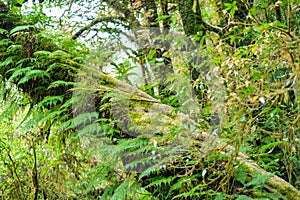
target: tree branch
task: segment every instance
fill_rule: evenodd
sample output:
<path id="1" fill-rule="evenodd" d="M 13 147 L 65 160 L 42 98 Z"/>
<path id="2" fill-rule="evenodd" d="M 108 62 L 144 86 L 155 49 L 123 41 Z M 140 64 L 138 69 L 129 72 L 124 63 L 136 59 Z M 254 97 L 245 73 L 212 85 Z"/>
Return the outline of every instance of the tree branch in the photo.
<path id="1" fill-rule="evenodd" d="M 126 20 L 122 17 L 97 17 L 88 24 L 85 26 L 79 29 L 72 37 L 73 40 L 77 39 L 82 33 L 90 29 L 94 26 L 99 23 L 106 22 L 111 22 L 115 23 L 120 20 L 120 21 L 122 20 Z"/>

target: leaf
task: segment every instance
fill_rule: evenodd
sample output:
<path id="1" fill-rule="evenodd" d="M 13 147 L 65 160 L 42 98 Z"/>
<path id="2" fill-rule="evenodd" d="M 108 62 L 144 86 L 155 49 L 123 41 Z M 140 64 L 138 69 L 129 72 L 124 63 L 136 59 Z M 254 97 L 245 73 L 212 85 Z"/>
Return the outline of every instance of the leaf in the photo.
<path id="1" fill-rule="evenodd" d="M 269 149 L 271 149 L 271 150 L 277 146 L 281 145 L 283 142 L 281 141 L 277 141 L 279 142 L 275 142 L 264 145 L 259 148 L 259 152 L 264 153 Z M 267 152 L 270 153 L 272 152 Z"/>
<path id="2" fill-rule="evenodd" d="M 4 39 L 0 41 L 0 45 L 1 47 L 10 45 L 11 43 L 12 45 L 12 41 L 8 39 Z"/>
<path id="3" fill-rule="evenodd" d="M 153 182 L 152 180 L 154 179 L 152 179 L 150 184 L 149 184 L 144 188 L 148 188 L 153 186 L 157 186 L 161 187 L 162 184 L 166 185 L 170 185 L 171 181 L 176 177 L 170 176 L 168 177 L 156 177 L 156 178 Z"/>
<path id="4" fill-rule="evenodd" d="M 55 119 L 56 117 L 60 115 L 63 111 L 59 110 L 57 111 L 50 111 L 45 117 L 40 120 L 40 122 L 44 122 Z"/>
<path id="5" fill-rule="evenodd" d="M 242 183 L 244 185 L 245 185 L 247 177 L 248 177 L 246 171 L 243 167 L 238 167 L 240 168 L 237 168 L 234 174 L 234 178 L 238 181 Z"/>
<path id="6" fill-rule="evenodd" d="M 146 177 L 155 172 L 158 170 L 159 166 L 155 165 L 154 165 L 150 167 L 145 170 L 140 174 L 139 179 L 140 180 L 142 180 L 143 177 Z"/>
<path id="7" fill-rule="evenodd" d="M 130 184 L 128 177 L 124 182 L 119 185 L 114 192 L 114 194 L 111 199 L 112 200 L 121 200 L 126 199 L 126 197 L 130 192 L 129 188 L 130 188 L 129 182 Z"/>
<path id="8" fill-rule="evenodd" d="M 88 112 L 86 113 L 82 113 L 78 115 L 74 118 L 74 121 L 77 126 L 81 126 L 83 125 L 92 123 L 96 121 L 97 118 L 98 120 L 98 115 L 100 115 L 96 112 Z"/>
<path id="9" fill-rule="evenodd" d="M 52 64 L 48 67 L 46 71 L 49 72 L 56 68 L 62 68 L 62 69 L 66 68 L 70 68 L 70 65 L 69 65 L 62 63 L 54 63 Z"/>
<path id="10" fill-rule="evenodd" d="M 13 70 L 15 70 L 13 74 L 12 74 L 8 80 L 9 81 L 15 80 L 16 78 L 26 73 L 26 72 L 31 70 L 31 67 L 27 67 L 25 68 L 17 69 L 13 68 Z M 6 71 L 8 72 L 12 71 L 10 70 Z"/>
<path id="11" fill-rule="evenodd" d="M 59 81 L 55 81 L 51 83 L 47 89 L 50 90 L 48 89 L 54 88 L 59 86 L 63 86 L 74 85 L 74 83 L 72 82 L 68 82 L 61 80 L 57 80 Z"/>
<path id="12" fill-rule="evenodd" d="M 34 26 L 30 25 L 26 25 L 24 26 L 18 26 L 14 28 L 10 31 L 10 35 L 11 35 L 17 32 L 24 31 L 29 31 L 29 30 L 34 28 Z"/>
<path id="13" fill-rule="evenodd" d="M 15 62 L 13 61 L 17 59 L 17 56 L 11 56 L 7 58 L 6 57 L 5 61 L 4 61 L 0 63 L 0 67 L 7 66 L 12 63 Z"/>
<path id="14" fill-rule="evenodd" d="M 98 166 L 95 168 L 90 170 L 90 172 L 86 175 L 90 176 L 88 175 L 92 176 L 92 178 L 87 187 L 85 191 L 85 195 L 86 194 L 92 190 L 94 186 L 95 187 L 96 187 L 102 184 L 105 179 L 106 176 L 111 172 L 111 168 L 107 166 Z"/>
<path id="15" fill-rule="evenodd" d="M 27 82 L 32 79 L 35 80 L 38 78 L 48 77 L 48 78 L 50 77 L 48 73 L 46 71 L 42 70 L 31 70 L 30 72 L 29 70 L 21 80 L 19 80 L 18 85 L 23 84 Z"/>
<path id="16" fill-rule="evenodd" d="M 147 57 L 148 57 L 149 60 L 151 60 L 155 54 L 156 53 L 156 49 L 152 49 L 149 53 Z"/>
<path id="17" fill-rule="evenodd" d="M 0 34 L 4 35 L 8 34 L 8 31 L 4 29 L 0 28 Z"/>
<path id="18" fill-rule="evenodd" d="M 23 46 L 21 45 L 12 45 L 7 48 L 7 53 L 16 53 L 17 50 L 22 50 Z"/>
<path id="19" fill-rule="evenodd" d="M 69 58 L 72 56 L 70 54 L 62 50 L 58 50 L 53 52 L 49 55 L 49 58 Z"/>
<path id="20" fill-rule="evenodd" d="M 53 106 L 57 105 L 58 102 L 62 102 L 63 100 L 63 96 L 46 96 L 37 106 L 37 107 L 41 107 L 55 105 Z"/>
<path id="21" fill-rule="evenodd" d="M 42 50 L 43 51 L 37 51 L 33 53 L 33 55 L 38 56 L 48 56 L 52 53 L 51 52 Z"/>
<path id="22" fill-rule="evenodd" d="M 263 185 L 274 175 L 270 173 L 265 175 L 262 175 L 258 173 L 255 173 L 254 176 L 253 180 L 247 183 L 247 185 L 246 183 L 244 187 L 247 188 L 245 187 L 254 186 L 252 185 L 257 186 Z"/>
<path id="23" fill-rule="evenodd" d="M 237 199 L 235 200 L 254 200 L 254 199 L 249 197 L 245 195 L 239 195 Z"/>

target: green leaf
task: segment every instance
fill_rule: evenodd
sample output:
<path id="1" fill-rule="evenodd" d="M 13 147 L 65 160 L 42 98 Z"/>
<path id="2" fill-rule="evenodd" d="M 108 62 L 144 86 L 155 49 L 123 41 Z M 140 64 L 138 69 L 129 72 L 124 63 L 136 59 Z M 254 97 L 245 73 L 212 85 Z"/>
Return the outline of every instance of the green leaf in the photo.
<path id="1" fill-rule="evenodd" d="M 5 35 L 9 34 L 8 33 L 8 31 L 4 29 L 0 28 L 0 34 Z"/>
<path id="2" fill-rule="evenodd" d="M 13 74 L 12 74 L 8 80 L 9 81 L 15 80 L 16 78 L 26 73 L 26 72 L 31 70 L 31 67 L 27 67 L 25 68 L 17 69 L 13 68 L 12 70 L 15 70 Z M 8 70 L 8 72 L 12 71 L 10 70 Z"/>
<path id="3" fill-rule="evenodd" d="M 152 49 L 149 53 L 147 57 L 148 57 L 149 60 L 151 60 L 155 54 L 156 53 L 156 49 Z"/>
<path id="4" fill-rule="evenodd" d="M 0 45 L 1 47 L 6 46 L 7 46 L 13 43 L 10 39 L 4 39 L 0 41 Z"/>
<path id="5" fill-rule="evenodd" d="M 4 61 L 0 63 L 0 67 L 2 67 L 7 66 L 15 61 L 18 57 L 16 56 L 11 56 L 7 58 L 6 57 L 5 61 Z"/>
<path id="6" fill-rule="evenodd" d="M 45 97 L 37 106 L 39 107 L 48 106 L 55 105 L 53 106 L 57 105 L 58 102 L 62 102 L 63 100 L 63 96 L 49 96 Z"/>
<path id="7" fill-rule="evenodd" d="M 245 195 L 239 195 L 237 199 L 235 200 L 254 200 L 254 199 L 249 197 Z"/>
<path id="8" fill-rule="evenodd" d="M 271 149 L 275 148 L 275 147 L 280 145 L 284 142 L 280 141 L 277 141 L 279 142 L 275 142 L 264 145 L 260 147 L 259 152 L 264 153 L 268 150 Z"/>
<path id="9" fill-rule="evenodd" d="M 54 88 L 59 86 L 63 86 L 74 85 L 74 83 L 72 82 L 68 82 L 61 80 L 57 80 L 59 81 L 55 81 L 51 83 L 47 89 L 50 90 L 48 89 Z"/>
<path id="10" fill-rule="evenodd" d="M 31 70 L 30 72 L 29 70 L 21 80 L 19 80 L 18 85 L 21 84 L 23 84 L 27 82 L 32 79 L 35 80 L 39 78 L 50 77 L 48 73 L 46 71 L 42 70 Z"/>
<path id="11" fill-rule="evenodd" d="M 161 187 L 162 184 L 166 185 L 170 185 L 171 181 L 176 177 L 170 176 L 168 177 L 156 177 L 155 181 L 154 179 L 154 182 L 152 178 L 150 185 L 149 183 L 145 188 L 148 188 L 153 186 L 157 186 Z"/>
<path id="12" fill-rule="evenodd" d="M 34 28 L 34 26 L 30 25 L 25 25 L 23 26 L 18 26 L 14 28 L 10 31 L 10 35 L 11 35 L 17 32 L 24 31 L 29 31 L 29 30 Z"/>
<path id="13" fill-rule="evenodd" d="M 72 56 L 70 54 L 62 50 L 58 50 L 53 52 L 49 55 L 49 58 L 69 58 Z"/>
<path id="14" fill-rule="evenodd" d="M 33 53 L 33 55 L 38 56 L 48 56 L 52 53 L 51 52 L 42 50 L 43 51 L 37 51 Z"/>
<path id="15" fill-rule="evenodd" d="M 247 173 L 246 173 L 245 169 L 242 168 L 244 167 L 241 167 L 237 168 L 234 174 L 234 178 L 238 181 L 242 183 L 244 185 L 245 185 L 247 177 Z"/>

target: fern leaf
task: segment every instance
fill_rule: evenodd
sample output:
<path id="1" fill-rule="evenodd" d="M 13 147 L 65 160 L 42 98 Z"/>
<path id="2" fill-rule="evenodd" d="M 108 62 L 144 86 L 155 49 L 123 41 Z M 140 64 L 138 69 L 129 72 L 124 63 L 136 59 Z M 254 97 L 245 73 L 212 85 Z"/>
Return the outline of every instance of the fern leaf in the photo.
<path id="1" fill-rule="evenodd" d="M 59 110 L 57 111 L 50 111 L 45 117 L 40 120 L 40 122 L 43 122 L 55 119 L 56 117 L 60 115 L 63 111 Z"/>
<path id="2" fill-rule="evenodd" d="M 49 58 L 69 58 L 72 56 L 70 54 L 62 50 L 58 50 L 53 52 L 49 55 Z"/>
<path id="3" fill-rule="evenodd" d="M 21 84 L 23 84 L 27 82 L 32 79 L 35 80 L 39 78 L 43 78 L 45 77 L 49 78 L 50 77 L 48 73 L 46 71 L 42 70 L 32 70 L 27 72 L 26 72 L 25 76 L 21 79 L 19 80 L 18 85 Z"/>
<path id="4" fill-rule="evenodd" d="M 170 185 L 170 184 L 174 179 L 174 177 L 172 176 L 168 176 L 170 177 L 156 177 L 156 180 L 152 181 L 154 179 L 152 179 L 150 184 L 149 184 L 144 188 L 148 188 L 153 186 L 157 186 L 161 187 L 162 184 L 166 185 Z"/>
<path id="5" fill-rule="evenodd" d="M 78 131 L 78 135 L 81 136 L 88 136 L 97 135 L 102 132 L 101 128 L 100 128 L 99 124 L 95 123 L 91 123 L 93 124 L 86 125 Z"/>
<path id="6" fill-rule="evenodd" d="M 8 71 L 8 73 L 12 71 L 13 70 L 15 70 L 13 74 L 12 74 L 8 80 L 9 81 L 15 80 L 16 78 L 24 74 L 28 71 L 30 71 L 32 67 L 28 67 L 19 69 L 14 68 Z"/>
<path id="7" fill-rule="evenodd" d="M 56 106 L 58 102 L 62 102 L 63 100 L 63 96 L 48 96 L 44 98 L 37 106 L 38 107 L 50 106 L 52 105 Z"/>
<path id="8" fill-rule="evenodd" d="M 93 112 L 89 113 L 82 113 L 78 115 L 74 118 L 74 121 L 76 125 L 81 126 L 79 125 L 89 124 L 93 122 L 97 119 L 98 119 L 98 113 L 96 112 Z"/>
<path id="9" fill-rule="evenodd" d="M 51 53 L 50 51 L 45 51 L 41 50 L 43 51 L 37 51 L 32 54 L 36 56 L 48 57 Z"/>
<path id="10" fill-rule="evenodd" d="M 57 80 L 59 81 L 55 81 L 51 83 L 47 89 L 49 90 L 49 89 L 62 85 L 63 86 L 74 85 L 74 83 L 72 82 L 68 82 L 61 80 Z"/>
<path id="11" fill-rule="evenodd" d="M 46 71 L 48 72 L 52 71 L 56 68 L 62 68 L 60 69 L 70 68 L 70 66 L 66 64 L 62 63 L 54 63 L 50 65 Z"/>
<path id="12" fill-rule="evenodd" d="M 14 28 L 10 31 L 10 35 L 11 35 L 17 32 L 24 31 L 29 31 L 29 30 L 34 28 L 34 26 L 30 25 L 25 25 L 23 26 L 18 26 Z"/>
<path id="13" fill-rule="evenodd" d="M 88 185 L 88 186 L 85 191 L 85 195 L 86 194 L 91 191 L 94 187 L 100 186 L 104 182 L 107 175 L 111 172 L 111 168 L 107 166 L 96 166 L 96 167 L 89 171 L 87 175 L 89 176 L 90 174 L 92 177 L 92 178 Z"/>
<path id="14" fill-rule="evenodd" d="M 5 47 L 13 43 L 10 39 L 2 39 L 4 40 L 0 40 L 0 47 Z"/>
<path id="15" fill-rule="evenodd" d="M 12 54 L 10 53 L 15 53 L 19 50 L 22 50 L 23 46 L 21 45 L 11 45 L 7 48 L 6 52 L 7 50 L 7 53 Z"/>
<path id="16" fill-rule="evenodd" d="M 159 165 L 154 165 L 148 168 L 139 175 L 139 180 L 141 180 L 141 179 L 150 175 L 156 172 L 157 172 L 158 166 Z"/>
<path id="17" fill-rule="evenodd" d="M 9 65 L 15 61 L 18 57 L 16 56 L 11 56 L 7 58 L 2 62 L 0 63 L 0 67 L 8 66 Z"/>
<path id="18" fill-rule="evenodd" d="M 8 33 L 8 31 L 4 29 L 0 28 L 0 34 L 3 35 L 7 35 Z"/>
<path id="19" fill-rule="evenodd" d="M 129 192 L 131 191 L 127 188 L 130 188 L 130 184 L 129 186 L 130 182 L 129 179 L 126 179 L 125 181 L 118 186 L 118 188 L 116 188 L 116 189 L 113 196 L 112 196 L 111 200 L 117 200 L 126 199 L 127 194 L 131 193 Z"/>

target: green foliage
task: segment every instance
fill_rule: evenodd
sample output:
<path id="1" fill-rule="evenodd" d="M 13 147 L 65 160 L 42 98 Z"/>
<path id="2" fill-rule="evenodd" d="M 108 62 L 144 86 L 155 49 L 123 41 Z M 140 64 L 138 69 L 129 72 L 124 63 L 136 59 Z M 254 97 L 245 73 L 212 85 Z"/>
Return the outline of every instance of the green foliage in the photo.
<path id="1" fill-rule="evenodd" d="M 92 71 L 84 77 L 89 85 L 82 88 L 86 95 L 94 94 L 93 99 L 89 102 L 92 109 L 87 111 L 81 106 L 74 107 L 76 100 L 71 92 L 82 89 L 75 83 L 84 65 L 95 65 L 98 70 L 108 63 L 114 66 L 115 77 L 132 85 L 130 79 L 137 64 L 144 66 L 147 61 L 153 71 L 159 71 L 167 59 L 175 66 L 175 62 L 169 56 L 171 48 L 166 51 L 152 48 L 130 55 L 128 59 L 111 63 L 107 52 L 99 51 L 97 63 L 87 63 L 88 47 L 71 38 L 68 28 L 62 29 L 64 33 L 57 33 L 39 27 L 60 26 L 57 22 L 43 16 L 42 10 L 36 5 L 32 12 L 23 17 L 15 4 L 23 1 L 11 1 L 8 7 L 0 0 L 0 73 L 1 77 L 0 126 L 0 194 L 3 199 L 214 199 L 275 199 L 287 198 L 265 186 L 273 174 L 280 176 L 296 188 L 300 189 L 299 132 L 299 86 L 297 78 L 299 74 L 299 7 L 294 1 L 225 1 L 221 3 L 216 1 L 209 2 L 187 1 L 176 6 L 186 5 L 197 26 L 191 28 L 197 32 L 192 36 L 207 53 L 199 56 L 211 58 L 221 76 L 217 83 L 226 86 L 221 90 L 224 109 L 214 108 L 215 95 L 210 91 L 211 83 L 200 73 L 192 73 L 206 68 L 207 61 L 190 67 L 187 63 L 180 63 L 175 70 L 177 74 L 157 79 L 149 78 L 141 88 L 153 97 L 174 108 L 173 112 L 165 114 L 163 110 L 153 117 L 152 102 L 146 102 L 143 108 L 140 103 L 144 100 L 130 99 L 133 103 L 128 106 L 142 122 L 131 134 L 130 125 L 134 124 L 127 115 L 114 119 L 116 112 L 113 107 L 115 98 L 114 87 L 121 94 L 125 94 L 122 82 L 104 80 L 97 80 L 95 86 L 89 77 L 98 78 Z M 124 2 L 119 2 L 122 6 L 106 3 L 100 15 L 121 15 L 144 16 L 149 20 L 151 13 L 138 13 L 143 11 L 154 11 L 146 5 L 139 11 L 138 3 L 128 5 Z M 185 22 L 182 28 L 178 21 L 178 12 L 170 8 L 166 13 L 158 14 L 156 21 L 167 27 L 166 22 L 176 30 L 187 29 Z M 263 175 L 251 172 L 236 160 L 239 151 L 245 153 L 261 168 L 271 173 Z M 222 117 L 216 133 L 221 136 L 213 142 L 192 134 L 211 131 L 214 111 Z M 87 31 L 126 29 L 131 22 L 123 17 Z M 184 82 L 192 87 L 199 104 L 195 106 L 187 101 L 182 102 L 183 95 L 190 100 L 193 96 L 186 96 L 188 90 L 178 86 Z M 235 152 L 224 152 L 224 148 L 216 149 L 214 143 L 225 141 L 235 148 Z M 182 122 L 178 122 L 177 113 L 197 122 L 194 128 Z M 64 5 L 63 1 L 55 1 L 59 6 Z M 113 36 L 121 35 L 109 32 Z M 174 12 L 171 17 L 168 12 Z M 144 113 L 147 118 L 143 121 Z M 116 28 L 112 29 L 110 23 Z"/>

